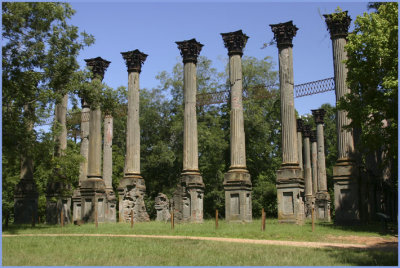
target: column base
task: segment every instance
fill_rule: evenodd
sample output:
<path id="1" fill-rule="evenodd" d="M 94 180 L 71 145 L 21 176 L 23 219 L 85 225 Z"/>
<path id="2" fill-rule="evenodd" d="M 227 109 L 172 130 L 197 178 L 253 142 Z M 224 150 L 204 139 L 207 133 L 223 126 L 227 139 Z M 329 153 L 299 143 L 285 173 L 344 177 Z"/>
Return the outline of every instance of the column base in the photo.
<path id="1" fill-rule="evenodd" d="M 278 212 L 278 222 L 281 223 L 299 224 L 300 225 L 304 224 L 305 212 L 304 203 L 302 198 L 304 191 L 304 181 L 302 175 L 302 171 L 299 167 L 293 166 L 282 166 L 281 169 L 277 170 L 277 185 L 276 183 L 277 190 Z"/>
<path id="2" fill-rule="evenodd" d="M 331 202 L 329 193 L 326 191 L 321 191 L 316 193 L 316 206 L 315 204 L 316 216 L 318 220 L 320 220 L 329 222 L 331 221 L 330 210 L 330 206 Z"/>
<path id="3" fill-rule="evenodd" d="M 189 172 L 183 172 L 181 175 L 180 182 L 177 187 L 173 195 L 173 200 L 174 220 L 178 223 L 182 222 L 203 223 L 203 209 L 204 189 L 204 185 L 202 177 L 198 171 L 191 171 Z"/>
<path id="4" fill-rule="evenodd" d="M 119 222 L 131 222 L 132 212 L 133 211 L 134 222 L 146 222 L 151 221 L 146 210 L 144 199 L 146 192 L 146 188 L 144 179 L 138 174 L 126 174 L 122 180 L 121 180 L 117 190 L 119 195 Z"/>
<path id="5" fill-rule="evenodd" d="M 30 224 L 33 222 L 38 223 L 38 193 L 35 182 L 32 180 L 20 180 L 18 184 L 17 184 L 15 188 L 14 199 L 14 224 Z"/>
<path id="6" fill-rule="evenodd" d="M 107 200 L 105 214 L 105 222 L 116 222 L 116 212 L 117 200 L 114 192 L 113 189 L 109 188 L 108 187 L 105 191 Z"/>
<path id="7" fill-rule="evenodd" d="M 230 169 L 224 176 L 224 182 L 223 182 L 225 193 L 225 220 L 228 222 L 252 222 L 252 188 L 251 177 L 249 173 L 246 169 Z"/>
<path id="8" fill-rule="evenodd" d="M 159 193 L 155 199 L 155 209 L 157 213 L 156 221 L 161 221 L 165 222 L 170 221 L 171 217 L 169 209 L 170 207 L 170 203 L 168 198 L 165 194 Z"/>
<path id="9" fill-rule="evenodd" d="M 105 207 L 107 200 L 106 201 L 105 185 L 104 181 L 100 178 L 89 178 L 81 182 L 81 190 L 80 188 L 81 195 L 81 219 L 86 223 L 91 222 L 95 222 L 97 215 L 97 222 L 105 222 Z"/>
<path id="10" fill-rule="evenodd" d="M 349 225 L 359 223 L 361 222 L 360 213 L 359 177 L 358 171 L 354 162 L 348 161 L 338 161 L 333 168 L 334 191 L 335 203 L 335 224 L 342 225 Z"/>
<path id="11" fill-rule="evenodd" d="M 70 185 L 66 185 L 62 182 L 52 182 L 48 183 L 46 193 L 46 224 L 61 224 L 61 211 L 63 211 L 63 220 L 64 224 L 72 223 L 71 214 L 71 205 L 72 199 L 70 193 L 71 189 Z"/>

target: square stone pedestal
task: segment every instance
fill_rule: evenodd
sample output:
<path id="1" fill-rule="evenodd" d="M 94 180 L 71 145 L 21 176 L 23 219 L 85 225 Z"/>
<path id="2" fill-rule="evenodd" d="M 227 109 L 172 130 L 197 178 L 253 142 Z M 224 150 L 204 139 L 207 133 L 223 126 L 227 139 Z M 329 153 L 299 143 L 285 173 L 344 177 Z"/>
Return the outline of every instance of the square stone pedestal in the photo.
<path id="1" fill-rule="evenodd" d="M 134 222 L 146 222 L 150 220 L 145 206 L 144 200 L 146 188 L 144 179 L 139 175 L 135 175 L 131 176 L 126 176 L 121 180 L 118 188 L 119 200 L 119 222 L 130 222 L 131 220 L 132 210 L 134 215 Z"/>
<path id="2" fill-rule="evenodd" d="M 81 199 L 80 188 L 73 190 L 72 201 L 72 218 L 73 222 L 76 222 L 81 220 Z"/>
<path id="3" fill-rule="evenodd" d="M 247 170 L 240 171 L 236 170 L 231 170 L 226 173 L 225 174 L 223 183 L 225 192 L 225 220 L 228 222 L 252 222 L 252 186 L 251 182 L 250 175 Z"/>
<path id="4" fill-rule="evenodd" d="M 173 195 L 173 200 L 174 220 L 179 223 L 180 222 L 186 222 L 203 223 L 203 211 L 204 189 L 204 185 L 201 174 L 182 174 L 180 181 Z"/>
<path id="5" fill-rule="evenodd" d="M 357 170 L 354 163 L 350 162 L 345 162 L 343 163 L 338 163 L 334 166 L 333 171 L 334 186 L 335 208 L 335 224 L 347 225 L 361 222 L 360 221 L 360 201 L 361 203 L 359 192 L 359 178 Z"/>
<path id="6" fill-rule="evenodd" d="M 278 223 L 304 224 L 305 213 L 303 197 L 304 191 L 304 182 L 301 169 L 299 167 L 295 168 L 283 167 L 277 171 L 277 185 L 276 183 L 277 190 L 278 212 Z"/>
<path id="7" fill-rule="evenodd" d="M 328 192 L 317 192 L 316 195 L 316 199 L 315 210 L 317 219 L 320 220 L 329 222 L 331 221 L 330 210 L 330 206 L 331 202 L 330 197 Z"/>
<path id="8" fill-rule="evenodd" d="M 113 189 L 106 189 L 106 194 L 107 200 L 105 214 L 105 221 L 108 222 L 116 222 L 116 212 L 117 200 L 114 192 Z"/>
<path id="9" fill-rule="evenodd" d="M 72 222 L 71 215 L 71 202 L 72 202 L 70 194 L 70 185 L 66 185 L 61 182 L 52 182 L 48 183 L 46 193 L 46 224 L 61 224 L 61 211 L 63 211 L 64 224 L 68 224 Z"/>
<path id="10" fill-rule="evenodd" d="M 105 210 L 107 199 L 106 201 L 105 185 L 104 181 L 100 178 L 89 178 L 81 182 L 81 219 L 85 222 L 94 222 L 97 215 L 97 222 L 105 222 Z"/>
<path id="11" fill-rule="evenodd" d="M 37 224 L 38 214 L 37 216 L 38 206 L 38 192 L 35 184 L 33 180 L 20 180 L 20 182 L 16 185 L 15 189 L 14 198 L 14 224 L 31 224 L 33 221 Z"/>
<path id="12" fill-rule="evenodd" d="M 312 209 L 315 208 L 315 197 L 311 195 L 312 196 L 305 196 L 305 216 L 307 219 L 311 219 L 312 213 Z M 314 214 L 314 219 L 316 219 L 315 215 Z"/>

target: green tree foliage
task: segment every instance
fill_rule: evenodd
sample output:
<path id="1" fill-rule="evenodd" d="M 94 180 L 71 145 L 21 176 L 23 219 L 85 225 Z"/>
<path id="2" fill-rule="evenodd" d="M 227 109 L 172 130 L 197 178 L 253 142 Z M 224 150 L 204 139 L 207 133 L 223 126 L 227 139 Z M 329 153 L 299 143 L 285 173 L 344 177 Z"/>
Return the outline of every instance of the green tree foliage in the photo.
<path id="1" fill-rule="evenodd" d="M 351 91 L 339 103 L 338 108 L 348 111 L 348 115 L 352 120 L 350 127 L 361 130 L 358 146 L 364 162 L 367 155 L 380 150 L 386 154 L 386 160 L 390 161 L 392 166 L 392 175 L 397 177 L 398 119 L 398 9 L 398 3 L 391 2 L 370 5 L 371 8 L 377 8 L 376 12 L 356 17 L 354 31 L 348 35 L 348 42 L 345 48 L 348 54 L 347 66 L 349 70 L 347 81 Z M 387 161 L 382 165 L 386 166 L 390 165 Z"/>
<path id="2" fill-rule="evenodd" d="M 7 168 L 3 170 L 3 201 L 3 212 L 12 213 L 12 208 L 15 179 L 19 176 L 20 162 L 20 155 L 28 155 L 33 158 L 35 164 L 34 177 L 40 193 L 39 206 L 42 199 L 46 183 L 54 175 L 48 174 L 56 167 L 72 180 L 76 173 L 79 160 L 79 154 L 73 154 L 74 149 L 70 142 L 67 156 L 59 159 L 53 156 L 54 148 L 54 136 L 58 133 L 44 134 L 38 133 L 31 126 L 40 123 L 52 114 L 55 103 L 59 103 L 65 94 L 72 93 L 80 78 L 76 73 L 79 67 L 76 58 L 80 50 L 94 42 L 93 37 L 85 33 L 79 33 L 77 27 L 68 24 L 67 21 L 75 12 L 69 4 L 48 2 L 3 2 L 2 7 L 2 91 L 3 163 L 7 163 Z"/>

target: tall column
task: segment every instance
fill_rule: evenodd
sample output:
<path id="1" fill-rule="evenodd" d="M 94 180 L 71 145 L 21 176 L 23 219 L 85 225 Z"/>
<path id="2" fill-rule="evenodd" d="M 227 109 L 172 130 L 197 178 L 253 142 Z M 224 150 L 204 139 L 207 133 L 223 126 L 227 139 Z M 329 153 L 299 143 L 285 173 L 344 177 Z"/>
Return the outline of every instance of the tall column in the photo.
<path id="1" fill-rule="evenodd" d="M 312 171 L 311 167 L 310 146 L 310 141 L 311 129 L 310 125 L 304 125 L 303 128 L 304 145 L 303 149 L 304 163 L 304 181 L 305 203 L 305 209 L 306 217 L 309 218 L 311 217 L 311 211 L 314 206 L 315 198 L 313 194 Z"/>
<path id="2" fill-rule="evenodd" d="M 243 50 L 249 37 L 240 30 L 235 32 L 221 33 L 225 46 L 228 50 L 229 62 L 229 73 L 231 96 L 230 127 L 230 152 L 231 164 L 228 171 L 224 176 L 225 204 L 225 217 L 226 221 L 252 222 L 252 185 L 250 175 L 246 166 L 245 137 L 242 98 L 243 93 L 242 82 L 242 65 L 241 58 L 243 54 Z"/>
<path id="3" fill-rule="evenodd" d="M 302 119 L 298 119 L 296 120 L 297 138 L 298 158 L 300 168 L 303 170 L 303 154 L 302 150 L 303 146 L 302 141 L 302 135 L 304 123 Z"/>
<path id="4" fill-rule="evenodd" d="M 292 40 L 298 29 L 291 21 L 284 23 L 270 25 L 276 41 L 279 52 L 279 70 L 281 103 L 282 143 L 282 158 L 283 162 L 280 169 L 277 172 L 277 188 L 278 210 L 278 222 L 283 222 L 300 224 L 304 224 L 304 203 L 301 196 L 304 190 L 304 183 L 302 171 L 299 165 L 296 128 L 296 121 L 294 105 L 294 88 L 292 44 Z"/>
<path id="5" fill-rule="evenodd" d="M 84 157 L 84 161 L 80 163 L 79 174 L 78 188 L 74 190 L 72 198 L 73 206 L 73 221 L 77 221 L 81 220 L 81 216 L 82 212 L 81 207 L 82 206 L 81 201 L 81 195 L 80 190 L 82 181 L 86 180 L 87 176 L 88 163 L 89 143 L 89 136 L 90 114 L 90 107 L 86 100 L 82 96 L 81 101 L 81 114 L 80 135 L 81 139 L 80 150 L 80 154 Z"/>
<path id="6" fill-rule="evenodd" d="M 203 45 L 194 39 L 177 42 L 176 43 L 183 59 L 184 69 L 184 111 L 183 166 L 180 183 L 174 195 L 175 213 L 177 221 L 203 222 L 203 210 L 204 188 L 203 180 L 198 168 L 198 136 L 197 131 L 196 100 L 197 88 L 196 69 L 197 59 Z"/>
<path id="7" fill-rule="evenodd" d="M 317 146 L 317 135 L 316 130 L 312 130 L 310 134 L 311 149 L 312 177 L 312 193 L 314 197 L 315 197 L 318 190 L 318 166 L 317 157 L 318 153 Z"/>
<path id="8" fill-rule="evenodd" d="M 119 197 L 119 210 L 120 216 L 119 220 L 127 222 L 131 221 L 132 212 L 133 210 L 134 221 L 138 222 L 149 221 L 149 217 L 145 207 L 144 198 L 146 191 L 145 182 L 140 172 L 140 135 L 139 112 L 139 75 L 141 71 L 141 68 L 148 55 L 145 54 L 136 49 L 135 51 L 121 52 L 121 53 L 126 63 L 128 74 L 128 101 L 126 155 L 125 164 L 124 177 L 120 182 L 118 187 Z"/>
<path id="9" fill-rule="evenodd" d="M 104 117 L 104 127 L 103 150 L 103 177 L 105 184 L 105 188 L 107 199 L 107 204 L 105 210 L 105 220 L 111 222 L 116 222 L 116 199 L 115 194 L 113 190 L 112 183 L 112 150 L 113 128 L 113 116 L 106 113 Z"/>
<path id="10" fill-rule="evenodd" d="M 347 224 L 360 221 L 360 207 L 361 201 L 359 197 L 359 174 L 355 163 L 354 150 L 354 143 L 352 130 L 344 129 L 344 126 L 349 125 L 351 121 L 347 116 L 347 112 L 342 110 L 338 110 L 336 115 L 338 154 L 338 158 L 336 164 L 333 169 L 334 189 L 335 195 L 335 223 L 342 224 Z M 350 93 L 350 89 L 346 86 L 347 72 L 348 71 L 344 62 L 347 58 L 347 54 L 344 48 L 351 20 L 350 16 L 347 15 L 347 11 L 338 13 L 328 14 L 324 15 L 327 26 L 331 36 L 333 55 L 334 73 L 336 100 L 338 102 L 345 94 Z"/>
<path id="11" fill-rule="evenodd" d="M 23 147 L 26 149 L 21 158 L 20 180 L 15 187 L 14 196 L 14 223 L 19 224 L 29 224 L 33 221 L 37 222 L 38 214 L 38 195 L 39 195 L 33 175 L 34 169 L 34 165 L 31 148 L 32 144 L 28 143 Z M 33 133 L 34 122 L 28 118 L 35 112 L 33 106 L 27 103 L 24 107 L 24 120 L 26 120 L 26 131 L 32 135 Z"/>
<path id="12" fill-rule="evenodd" d="M 64 223 L 71 223 L 71 195 L 68 193 L 71 186 L 67 184 L 63 175 L 59 174 L 59 170 L 56 167 L 53 171 L 53 181 L 48 182 L 46 192 L 46 223 L 53 224 L 61 223 L 61 210 L 63 210 Z M 55 108 L 55 122 L 59 132 L 55 139 L 55 154 L 57 157 L 61 157 L 65 155 L 65 151 L 67 148 L 67 129 L 66 125 L 67 117 L 68 95 L 67 93 L 62 97 L 61 101 L 56 103 Z"/>
<path id="13" fill-rule="evenodd" d="M 318 188 L 316 196 L 317 212 L 317 218 L 326 221 L 330 221 L 330 196 L 327 189 L 327 185 L 326 168 L 325 160 L 324 137 L 324 129 L 323 131 L 324 118 L 326 111 L 323 109 L 311 110 L 316 124 L 317 132 L 317 159 L 318 163 L 317 168 Z"/>
<path id="14" fill-rule="evenodd" d="M 94 222 L 97 215 L 97 222 L 105 222 L 105 211 L 106 203 L 105 184 L 102 177 L 101 162 L 102 148 L 101 125 L 101 112 L 99 103 L 90 103 L 89 143 L 88 163 L 87 178 L 81 182 L 81 218 L 86 222 Z M 98 56 L 97 58 L 85 59 L 86 64 L 91 70 L 93 74 L 93 79 L 103 80 L 105 71 L 111 62 L 105 60 Z"/>

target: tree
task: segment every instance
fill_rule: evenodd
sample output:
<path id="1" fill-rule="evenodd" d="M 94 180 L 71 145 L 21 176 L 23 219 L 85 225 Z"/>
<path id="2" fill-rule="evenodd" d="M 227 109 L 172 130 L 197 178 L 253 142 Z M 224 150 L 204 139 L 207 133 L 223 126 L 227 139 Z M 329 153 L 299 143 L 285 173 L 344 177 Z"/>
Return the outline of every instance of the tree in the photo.
<path id="1" fill-rule="evenodd" d="M 74 10 L 66 3 L 21 3 L 4 2 L 2 6 L 2 57 L 2 75 L 3 151 L 3 158 L 7 164 L 19 166 L 21 156 L 27 156 L 34 159 L 43 153 L 52 156 L 54 149 L 54 143 L 48 146 L 53 138 L 49 140 L 45 136 L 40 137 L 33 127 L 43 119 L 49 117 L 53 110 L 53 105 L 60 102 L 64 95 L 73 92 L 74 76 L 79 67 L 76 58 L 80 50 L 94 41 L 93 37 L 84 33 L 79 34 L 77 27 L 68 25 L 67 20 L 74 14 Z M 38 174 L 41 165 L 51 164 L 52 171 L 57 162 L 51 157 L 43 158 L 39 157 L 40 161 L 34 171 L 34 175 L 37 179 L 40 194 L 44 191 L 39 180 L 45 181 L 53 176 L 42 173 Z M 11 166 L 3 172 L 3 185 L 9 185 L 9 178 L 12 182 L 16 174 L 11 171 Z M 12 213 L 9 206 L 4 204 L 13 200 L 3 198 L 3 210 L 7 208 L 7 213 Z M 13 191 L 6 194 L 13 197 Z M 43 152 L 43 144 L 48 151 Z"/>

